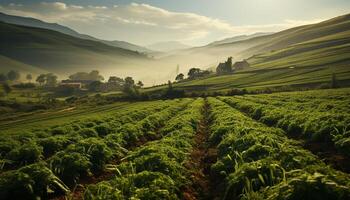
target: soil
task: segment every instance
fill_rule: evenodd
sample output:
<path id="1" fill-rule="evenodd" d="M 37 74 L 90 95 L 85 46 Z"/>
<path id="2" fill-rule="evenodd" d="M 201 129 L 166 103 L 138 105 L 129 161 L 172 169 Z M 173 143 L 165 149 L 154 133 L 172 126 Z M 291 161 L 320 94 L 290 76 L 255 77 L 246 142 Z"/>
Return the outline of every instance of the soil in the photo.
<path id="1" fill-rule="evenodd" d="M 211 148 L 208 141 L 209 137 L 209 114 L 210 110 L 209 106 L 206 101 L 202 111 L 203 117 L 198 126 L 196 134 L 194 140 L 195 144 L 190 156 L 190 160 L 184 165 L 192 172 L 191 177 L 190 177 L 192 184 L 188 186 L 183 189 L 183 199 L 188 200 L 204 200 L 215 199 L 215 193 L 213 190 L 213 181 L 210 175 L 210 166 L 216 162 L 217 156 L 217 152 L 216 148 Z"/>
<path id="2" fill-rule="evenodd" d="M 335 169 L 348 173 L 350 173 L 350 157 L 339 153 L 335 148 L 333 143 L 319 142 L 307 142 L 304 144 L 304 148 L 310 151 L 314 154 L 323 159 L 326 164 L 330 165 Z"/>

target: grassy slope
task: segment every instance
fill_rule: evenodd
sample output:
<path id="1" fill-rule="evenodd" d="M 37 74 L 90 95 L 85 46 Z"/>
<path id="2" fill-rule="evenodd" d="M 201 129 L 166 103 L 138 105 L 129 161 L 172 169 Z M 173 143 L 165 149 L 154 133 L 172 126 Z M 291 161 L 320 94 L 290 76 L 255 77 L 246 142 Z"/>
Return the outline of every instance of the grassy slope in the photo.
<path id="1" fill-rule="evenodd" d="M 260 37 L 247 41 L 250 42 L 254 41 L 260 44 L 255 47 L 257 52 L 265 49 L 266 53 L 256 55 L 248 59 L 252 66 L 251 68 L 236 73 L 232 75 L 218 76 L 213 76 L 208 78 L 175 84 L 176 87 L 190 91 L 201 90 L 208 90 L 212 91 L 219 90 L 224 90 L 232 88 L 242 88 L 255 89 L 265 87 L 273 87 L 287 85 L 305 85 L 326 83 L 330 82 L 332 72 L 336 74 L 338 80 L 343 80 L 350 83 L 350 15 L 346 15 L 317 24 L 299 27 L 267 36 Z M 270 49 L 283 47 L 282 46 L 287 45 L 287 47 L 277 50 L 269 51 Z M 155 90 L 158 88 L 153 88 L 150 90 Z"/>
<path id="2" fill-rule="evenodd" d="M 7 72 L 11 70 L 15 69 L 23 73 L 30 73 L 34 74 L 47 73 L 47 71 L 40 69 L 40 68 L 29 65 L 4 56 L 0 55 L 0 64 L 1 68 L 0 72 Z"/>
<path id="3" fill-rule="evenodd" d="M 127 107 L 132 104 L 128 103 L 121 102 L 102 106 L 95 107 L 97 106 L 82 106 L 75 108 L 76 107 L 60 110 L 55 110 L 36 112 L 30 114 L 17 117 L 15 119 L 1 120 L 0 125 L 0 130 L 2 134 L 18 132 L 18 131 L 50 126 L 62 124 L 73 120 L 80 119 L 85 119 L 98 116 L 102 116 L 114 112 L 118 112 L 118 110 L 127 108 Z M 131 105 L 137 105 L 136 103 Z"/>
<path id="4" fill-rule="evenodd" d="M 231 51 L 234 58 L 239 57 L 247 58 L 253 55 L 259 54 L 267 52 L 274 50 L 278 50 L 283 49 L 289 46 L 318 38 L 320 38 L 350 30 L 350 14 L 346 15 L 340 16 L 320 23 L 302 26 L 297 27 L 289 29 L 269 35 L 257 37 L 250 39 L 237 42 L 229 43 L 213 46 L 211 48 L 212 51 Z"/>
<path id="5" fill-rule="evenodd" d="M 97 66 L 122 64 L 145 58 L 145 56 L 136 52 L 106 45 L 102 43 L 94 41 L 81 39 L 50 30 L 0 23 L 0 54 L 10 59 L 46 70 L 57 71 L 72 70 L 72 68 L 78 69 L 83 67 L 86 68 Z M 10 67 L 16 68 L 16 65 L 11 65 Z"/>

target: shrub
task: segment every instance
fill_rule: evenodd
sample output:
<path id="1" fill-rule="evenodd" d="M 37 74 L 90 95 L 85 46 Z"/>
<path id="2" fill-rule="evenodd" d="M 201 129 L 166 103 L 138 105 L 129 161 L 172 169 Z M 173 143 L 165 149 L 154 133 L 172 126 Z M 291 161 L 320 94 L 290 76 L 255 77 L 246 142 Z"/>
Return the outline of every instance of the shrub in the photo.
<path id="1" fill-rule="evenodd" d="M 89 128 L 85 128 L 80 130 L 77 132 L 77 136 L 78 135 L 84 138 L 94 137 L 98 137 L 98 133 L 93 129 Z"/>
<path id="2" fill-rule="evenodd" d="M 346 199 L 350 199 L 350 193 L 349 184 L 347 187 L 341 186 L 334 181 L 332 177 L 319 173 L 315 173 L 311 174 L 307 173 L 304 173 L 300 175 L 287 181 L 270 188 L 267 188 L 263 193 L 268 199 L 275 200 L 297 200 L 316 199 L 321 200 Z"/>
<path id="3" fill-rule="evenodd" d="M 45 157 L 49 156 L 59 151 L 64 149 L 67 146 L 73 142 L 66 136 L 59 135 L 57 136 L 53 136 L 42 139 L 37 142 L 43 147 L 43 149 Z"/>
<path id="4" fill-rule="evenodd" d="M 68 134 L 71 130 L 71 128 L 65 127 L 56 127 L 52 129 L 51 130 L 51 134 L 54 135 L 61 135 Z"/>
<path id="5" fill-rule="evenodd" d="M 0 175 L 0 195 L 2 199 L 38 199 L 42 198 L 46 199 L 49 191 L 52 191 L 56 193 L 68 193 L 69 190 L 67 186 L 59 179 L 42 163 L 38 163 L 21 168 L 19 170 L 6 172 Z"/>
<path id="6" fill-rule="evenodd" d="M 8 153 L 6 157 L 10 160 L 13 161 L 15 165 L 24 165 L 33 163 L 38 161 L 42 158 L 43 148 L 35 143 L 33 142 L 28 142 L 27 144 L 23 144 L 23 145 L 16 148 L 15 148 Z"/>
<path id="7" fill-rule="evenodd" d="M 89 138 L 80 141 L 74 145 L 70 145 L 67 149 L 67 153 L 73 152 L 77 152 L 84 155 L 87 155 L 92 166 L 91 167 L 93 172 L 97 172 L 103 170 L 106 163 L 111 157 L 112 156 L 112 152 L 104 142 L 104 140 L 95 138 Z"/>
<path id="8" fill-rule="evenodd" d="M 35 88 L 35 84 L 33 83 L 18 83 L 20 84 L 15 84 L 11 86 L 15 88 L 26 89 L 31 88 Z"/>
<path id="9" fill-rule="evenodd" d="M 62 151 L 60 152 L 59 152 L 49 159 L 48 163 L 49 162 L 51 170 L 62 180 L 69 186 L 73 186 L 80 177 L 89 175 L 90 173 L 90 169 L 92 165 L 87 156 L 76 152 L 71 152 L 67 153 L 67 152 Z"/>
<path id="10" fill-rule="evenodd" d="M 101 124 L 94 127 L 95 131 L 97 132 L 100 137 L 106 136 L 107 135 L 113 131 L 107 123 L 103 123 L 105 124 Z"/>

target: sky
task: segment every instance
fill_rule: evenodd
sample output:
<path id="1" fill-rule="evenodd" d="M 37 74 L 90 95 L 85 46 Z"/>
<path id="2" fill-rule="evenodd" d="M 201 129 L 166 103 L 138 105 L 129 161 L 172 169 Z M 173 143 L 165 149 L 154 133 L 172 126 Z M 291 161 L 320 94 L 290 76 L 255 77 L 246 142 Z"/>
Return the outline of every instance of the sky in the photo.
<path id="1" fill-rule="evenodd" d="M 131 0 L 31 0 L 0 0 L 0 11 L 8 14 L 38 18 L 42 20 L 67 26 L 81 33 L 88 34 L 101 39 L 112 40 L 121 40 L 145 46 L 150 44 L 167 41 L 178 41 L 188 45 L 195 46 L 204 45 L 214 41 L 234 36 L 259 32 L 274 32 L 301 25 L 319 22 L 337 16 L 350 13 L 350 0 Z"/>

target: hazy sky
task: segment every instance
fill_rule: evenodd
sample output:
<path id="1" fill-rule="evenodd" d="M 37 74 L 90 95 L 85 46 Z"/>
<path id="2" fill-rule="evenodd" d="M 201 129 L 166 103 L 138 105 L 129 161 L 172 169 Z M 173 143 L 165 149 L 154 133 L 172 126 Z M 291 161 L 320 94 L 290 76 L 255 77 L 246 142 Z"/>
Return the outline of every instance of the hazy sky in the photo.
<path id="1" fill-rule="evenodd" d="M 314 23 L 340 15 L 350 13 L 350 0 L 135 0 L 131 1 L 127 0 L 22 0 L 16 1 L 0 0 L 0 12 L 17 15 L 34 17 L 49 22 L 56 22 L 70 27 L 80 32 L 104 39 L 113 40 L 122 40 L 144 45 L 164 41 L 179 41 L 191 45 L 202 45 L 220 39 L 237 35 L 258 32 L 266 32 L 277 31 L 304 24 Z"/>

